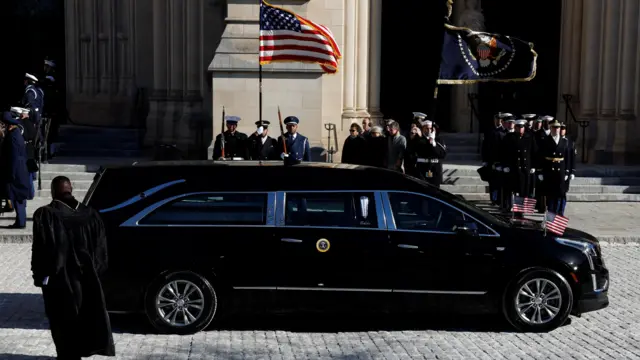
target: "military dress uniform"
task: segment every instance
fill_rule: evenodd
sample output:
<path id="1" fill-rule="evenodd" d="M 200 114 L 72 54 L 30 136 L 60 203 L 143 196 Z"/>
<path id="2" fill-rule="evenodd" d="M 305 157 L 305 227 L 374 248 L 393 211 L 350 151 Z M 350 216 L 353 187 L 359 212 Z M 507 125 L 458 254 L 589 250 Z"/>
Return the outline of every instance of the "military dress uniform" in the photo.
<path id="1" fill-rule="evenodd" d="M 416 147 L 416 173 L 417 177 L 438 188 L 439 188 L 443 181 L 443 162 L 447 153 L 446 145 L 441 137 L 436 132 L 435 127 L 431 133 L 423 134 Z M 422 126 L 434 125 L 430 120 L 421 121 Z"/>
<path id="2" fill-rule="evenodd" d="M 541 213 L 546 212 L 546 207 L 545 203 L 543 185 L 537 176 L 534 185 L 534 191 L 536 202 L 536 210 Z M 549 131 L 542 127 L 534 132 L 534 137 L 537 145 L 538 151 L 536 158 L 536 162 L 539 163 L 542 159 L 542 155 L 540 152 L 542 151 L 545 140 L 549 133 Z M 547 124 L 555 119 L 551 116 L 545 115 L 547 116 L 540 116 L 537 120 L 537 122 L 545 123 Z"/>
<path id="3" fill-rule="evenodd" d="M 506 130 L 502 124 L 504 117 L 503 113 L 499 113 L 494 117 L 500 120 L 499 125 L 490 130 L 485 134 L 481 149 L 482 165 L 484 167 L 490 167 L 492 172 L 488 182 L 489 182 L 490 195 L 492 204 L 498 205 L 500 201 L 501 174 L 496 171 L 496 166 L 499 165 L 500 159 L 500 146 L 506 134 Z"/>
<path id="4" fill-rule="evenodd" d="M 249 146 L 250 160 L 260 160 L 264 161 L 271 160 L 278 160 L 279 158 L 277 151 L 277 141 L 273 138 L 267 135 L 263 135 L 264 130 L 268 129 L 270 122 L 268 121 L 256 121 L 257 131 L 253 134 L 248 138 Z"/>
<path id="5" fill-rule="evenodd" d="M 30 109 L 30 116 L 35 123 L 38 127 L 40 126 L 41 116 L 42 112 L 44 108 L 44 93 L 42 89 L 36 85 L 38 80 L 35 76 L 28 73 L 25 74 L 25 80 L 29 83 L 26 87 L 23 95 L 22 102 L 24 106 Z"/>
<path id="6" fill-rule="evenodd" d="M 22 126 L 19 120 L 12 117 L 10 112 L 4 112 L 2 120 L 7 126 L 3 143 L 2 156 L 1 162 L 2 182 L 4 193 L 16 213 L 16 222 L 10 227 L 15 228 L 25 228 L 27 219 L 26 208 L 27 199 L 30 195 L 29 190 L 32 185 L 32 181 L 27 169 L 27 157 Z M 11 130 L 7 128 L 12 125 L 17 126 Z"/>
<path id="7" fill-rule="evenodd" d="M 536 120 L 539 117 L 535 114 L 529 113 L 531 114 L 524 114 L 522 115 L 522 119 L 526 120 L 526 132 L 531 133 L 535 132 L 534 131 L 533 128 L 533 124 Z"/>
<path id="8" fill-rule="evenodd" d="M 232 131 L 228 129 L 224 133 L 224 159 L 233 160 L 249 160 L 249 155 L 248 136 L 245 134 L 238 131 Z M 217 134 L 214 145 L 213 158 L 217 160 L 222 158 L 222 134 Z M 225 120 L 228 127 L 233 126 L 237 126 L 237 123 L 241 120 L 240 117 L 234 116 L 227 116 Z"/>
<path id="9" fill-rule="evenodd" d="M 515 132 L 515 129 L 511 127 L 511 124 L 515 124 L 516 121 L 514 116 L 509 113 L 504 113 L 504 123 L 507 124 L 505 131 L 505 136 L 499 144 L 497 149 L 499 162 L 496 165 L 496 174 L 500 179 L 499 204 L 502 209 L 506 211 L 510 211 L 511 207 L 510 184 L 508 183 L 509 177 L 504 172 L 504 166 L 501 162 L 504 158 L 504 153 L 506 152 L 504 140 L 508 134 Z"/>
<path id="10" fill-rule="evenodd" d="M 503 157 L 501 162 L 505 176 L 507 195 L 507 202 L 509 209 L 512 207 L 512 195 L 524 197 L 530 197 L 533 190 L 533 175 L 535 171 L 534 157 L 537 151 L 536 143 L 532 135 L 526 129 L 527 121 L 523 119 L 516 121 L 516 126 L 525 128 L 524 134 L 520 134 L 518 129 L 514 132 L 506 135 L 503 141 Z"/>
<path id="11" fill-rule="evenodd" d="M 287 132 L 285 135 L 285 139 L 286 143 L 283 143 L 282 137 L 278 137 L 278 147 L 280 154 L 280 158 L 284 160 L 286 165 L 291 165 L 299 163 L 303 161 L 310 161 L 310 146 L 308 138 L 296 132 Z M 299 123 L 299 119 L 294 116 L 289 116 L 283 121 L 285 125 L 291 124 L 297 126 Z"/>
<path id="12" fill-rule="evenodd" d="M 546 199 L 546 210 L 558 214 L 561 210 L 561 200 L 566 194 L 567 189 L 566 182 L 569 178 L 570 168 L 568 165 L 571 150 L 569 140 L 560 136 L 559 131 L 555 138 L 552 134 L 545 138 L 544 142 L 540 151 L 540 165 L 538 178 L 541 182 L 542 194 Z M 557 120 L 550 126 L 559 128 L 560 124 Z"/>

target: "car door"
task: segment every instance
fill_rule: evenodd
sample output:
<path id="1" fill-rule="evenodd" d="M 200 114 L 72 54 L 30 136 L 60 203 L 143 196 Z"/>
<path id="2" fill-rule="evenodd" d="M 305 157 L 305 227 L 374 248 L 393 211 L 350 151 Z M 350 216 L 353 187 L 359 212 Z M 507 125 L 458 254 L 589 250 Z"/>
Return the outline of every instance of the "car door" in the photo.
<path id="1" fill-rule="evenodd" d="M 278 271 L 278 294 L 281 299 L 281 292 L 314 293 L 315 300 L 320 300 L 318 292 L 361 294 L 391 293 L 391 279 L 389 275 L 389 241 L 383 212 L 380 194 L 372 191 L 356 192 L 347 191 L 343 192 L 324 191 L 322 192 L 290 192 L 277 194 L 276 237 L 279 242 Z"/>
<path id="2" fill-rule="evenodd" d="M 457 227 L 465 225 L 472 226 L 484 226 L 459 210 L 438 199 L 420 194 L 404 192 L 388 192 L 384 196 L 386 216 L 388 221 L 390 239 L 394 254 L 394 292 L 405 293 L 482 295 L 488 292 L 499 265 L 496 255 L 495 238 L 486 236 L 468 236 L 454 230 Z"/>

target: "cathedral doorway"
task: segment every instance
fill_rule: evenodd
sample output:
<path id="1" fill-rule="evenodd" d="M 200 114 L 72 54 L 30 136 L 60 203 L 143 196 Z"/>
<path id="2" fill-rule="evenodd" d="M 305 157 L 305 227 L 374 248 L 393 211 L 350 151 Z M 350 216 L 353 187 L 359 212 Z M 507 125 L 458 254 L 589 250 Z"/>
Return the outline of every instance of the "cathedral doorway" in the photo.
<path id="1" fill-rule="evenodd" d="M 440 122 L 439 119 L 445 119 L 449 107 L 441 104 L 448 103 L 445 91 L 439 91 L 438 101 L 434 103 L 434 89 L 439 70 L 441 46 L 443 34 L 444 15 L 446 10 L 444 1 L 382 1 L 381 98 L 381 110 L 386 118 L 392 118 L 399 121 L 403 127 L 408 127 L 412 119 L 412 112 L 416 111 L 426 113 L 433 119 L 437 111 L 436 121 L 442 126 L 446 125 L 446 121 Z"/>

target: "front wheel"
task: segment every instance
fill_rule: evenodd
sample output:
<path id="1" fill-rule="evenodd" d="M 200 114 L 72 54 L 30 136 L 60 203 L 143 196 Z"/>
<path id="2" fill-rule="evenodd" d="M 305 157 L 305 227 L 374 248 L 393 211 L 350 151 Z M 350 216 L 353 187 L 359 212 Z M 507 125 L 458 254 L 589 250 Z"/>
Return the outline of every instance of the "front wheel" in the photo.
<path id="1" fill-rule="evenodd" d="M 145 296 L 145 311 L 149 320 L 154 328 L 161 333 L 169 333 L 182 335 L 196 333 L 206 328 L 211 322 L 216 314 L 218 302 L 215 289 L 205 277 L 190 271 L 180 271 L 161 275 L 151 283 Z"/>
<path id="2" fill-rule="evenodd" d="M 565 278 L 556 271 L 546 270 L 531 270 L 520 275 L 514 280 L 505 293 L 503 304 L 503 313 L 510 324 L 520 331 L 529 332 L 545 332 L 550 331 L 564 324 L 568 318 L 573 305 L 573 295 L 572 290 Z"/>

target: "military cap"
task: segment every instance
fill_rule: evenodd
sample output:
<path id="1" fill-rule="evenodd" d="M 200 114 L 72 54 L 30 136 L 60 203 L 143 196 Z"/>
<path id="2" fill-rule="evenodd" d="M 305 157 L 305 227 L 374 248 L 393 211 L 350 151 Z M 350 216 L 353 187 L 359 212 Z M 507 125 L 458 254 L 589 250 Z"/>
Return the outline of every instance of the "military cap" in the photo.
<path id="1" fill-rule="evenodd" d="M 51 60 L 44 60 L 44 64 L 49 66 L 55 68 L 56 66 L 55 62 Z"/>
<path id="2" fill-rule="evenodd" d="M 38 81 L 38 78 L 31 74 L 27 73 L 25 73 L 25 79 L 29 79 L 33 81 Z"/>
<path id="3" fill-rule="evenodd" d="M 299 119 L 297 117 L 293 116 L 289 116 L 285 118 L 283 122 L 284 122 L 284 124 L 294 123 L 295 124 L 299 124 Z"/>
<path id="4" fill-rule="evenodd" d="M 562 125 L 557 119 L 555 120 L 549 124 L 552 127 L 561 127 Z"/>
<path id="5" fill-rule="evenodd" d="M 550 122 L 554 120 L 555 118 L 553 116 L 545 115 L 546 116 L 542 116 L 538 119 L 540 119 L 540 121 L 546 121 Z"/>
<path id="6" fill-rule="evenodd" d="M 496 116 L 498 117 L 496 118 L 503 119 L 513 117 L 513 114 L 509 113 L 507 113 L 499 112 Z"/>
<path id="7" fill-rule="evenodd" d="M 516 120 L 513 116 L 512 116 L 507 118 L 503 121 L 508 122 L 514 122 L 515 124 Z"/>
<path id="8" fill-rule="evenodd" d="M 415 118 L 422 119 L 426 119 L 427 117 L 427 115 L 423 113 L 419 112 L 413 112 L 414 119 Z"/>
<path id="9" fill-rule="evenodd" d="M 515 120 L 515 125 L 518 126 L 524 126 L 528 123 L 527 120 L 521 119 L 517 120 Z"/>
<path id="10" fill-rule="evenodd" d="M 3 114 L 2 121 L 3 122 L 9 125 L 21 125 L 20 120 L 17 119 L 11 116 L 11 113 L 7 111 L 6 110 Z"/>
<path id="11" fill-rule="evenodd" d="M 26 113 L 24 112 L 28 113 L 30 110 L 30 109 L 19 107 L 12 107 L 11 106 L 10 111 L 17 114 Z"/>
<path id="12" fill-rule="evenodd" d="M 523 119 L 528 120 L 533 120 L 538 117 L 537 116 L 536 114 L 524 114 L 522 115 Z"/>
<path id="13" fill-rule="evenodd" d="M 262 126 L 265 130 L 270 124 L 270 122 L 265 120 L 261 120 L 263 121 L 256 121 L 255 123 L 257 127 L 258 127 Z"/>
<path id="14" fill-rule="evenodd" d="M 566 124 L 562 122 L 561 124 L 561 128 L 565 128 L 566 130 Z"/>
<path id="15" fill-rule="evenodd" d="M 225 119 L 226 122 L 229 123 L 236 123 L 236 124 L 242 119 L 238 116 L 226 116 Z"/>

